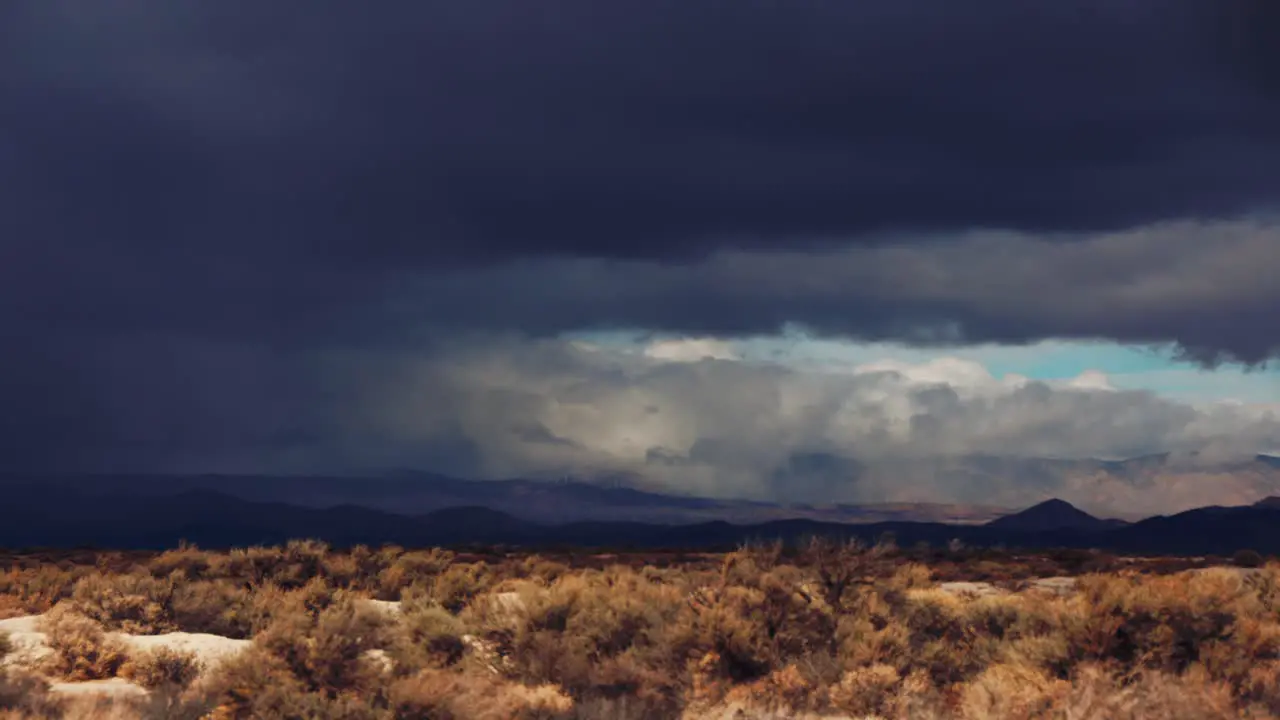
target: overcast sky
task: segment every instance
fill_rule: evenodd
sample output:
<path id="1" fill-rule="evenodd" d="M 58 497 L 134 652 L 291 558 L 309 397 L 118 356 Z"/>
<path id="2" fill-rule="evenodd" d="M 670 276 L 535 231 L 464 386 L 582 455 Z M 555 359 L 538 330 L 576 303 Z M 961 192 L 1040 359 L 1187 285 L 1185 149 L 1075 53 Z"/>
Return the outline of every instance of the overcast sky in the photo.
<path id="1" fill-rule="evenodd" d="M 970 0 L 765 1 L 693 0 L 253 1 L 16 0 L 0 7 L 0 470 L 349 472 L 407 466 L 477 477 L 626 473 L 688 491 L 786 497 L 798 458 L 826 458 L 813 472 L 837 484 L 850 464 L 884 457 L 977 453 L 1100 458 L 1195 449 L 1232 457 L 1280 450 L 1280 381 L 1268 361 L 1280 352 L 1280 21 L 1280 4 L 1263 0 Z"/>

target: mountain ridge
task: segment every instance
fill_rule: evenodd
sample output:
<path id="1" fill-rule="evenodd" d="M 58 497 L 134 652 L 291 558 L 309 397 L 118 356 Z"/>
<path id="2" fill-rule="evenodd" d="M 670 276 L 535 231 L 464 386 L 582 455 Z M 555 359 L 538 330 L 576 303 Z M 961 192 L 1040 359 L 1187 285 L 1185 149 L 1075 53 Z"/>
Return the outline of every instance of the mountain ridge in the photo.
<path id="1" fill-rule="evenodd" d="M 422 513 L 450 507 L 482 504 L 534 522 L 618 521 L 686 524 L 721 519 L 742 524 L 799 517 L 832 522 L 923 521 L 984 523 L 1051 497 L 1062 499 L 1097 517 L 1116 517 L 1129 520 L 1199 508 L 1211 504 L 1246 505 L 1280 493 L 1280 458 L 1264 455 L 1207 466 L 1201 458 L 1159 454 L 1121 460 L 1036 458 L 992 455 L 966 455 L 878 461 L 866 464 L 860 477 L 830 482 L 820 496 L 779 486 L 775 501 L 667 493 L 610 479 L 604 485 L 586 481 L 548 481 L 532 479 L 466 480 L 428 472 L 403 470 L 370 476 L 94 474 L 80 475 L 0 474 L 0 492 L 13 493 L 15 485 L 52 485 L 101 494 L 166 495 L 188 489 L 208 488 L 256 502 L 280 502 L 316 508 L 349 504 L 398 513 Z"/>
<path id="2" fill-rule="evenodd" d="M 313 538 L 336 546 L 397 544 L 405 547 L 494 545 L 524 547 L 728 549 L 753 540 L 799 540 L 816 534 L 874 542 L 891 536 L 897 543 L 941 545 L 957 540 L 967 545 L 1029 549 L 1090 548 L 1145 554 L 1222 555 L 1245 549 L 1280 555 L 1280 506 L 1208 507 L 1117 526 L 1079 522 L 1065 526 L 1053 522 L 1038 525 L 1024 521 L 1044 518 L 1043 503 L 1023 511 L 1018 523 L 974 525 L 896 521 L 861 524 L 833 523 L 799 518 L 738 525 L 721 520 L 677 525 L 628 522 L 580 522 L 555 525 L 533 523 L 490 508 L 465 506 L 418 515 L 402 515 L 356 506 L 309 508 L 279 503 L 258 503 L 211 491 L 153 497 L 78 497 L 62 493 L 59 498 L 69 512 L 51 512 L 37 503 L 10 507 L 8 521 L 0 527 L 0 547 L 93 547 L 115 549 L 164 549 L 186 541 L 209 549 L 280 544 L 292 539 Z M 1064 502 L 1049 502 L 1050 519 L 1092 517 Z"/>

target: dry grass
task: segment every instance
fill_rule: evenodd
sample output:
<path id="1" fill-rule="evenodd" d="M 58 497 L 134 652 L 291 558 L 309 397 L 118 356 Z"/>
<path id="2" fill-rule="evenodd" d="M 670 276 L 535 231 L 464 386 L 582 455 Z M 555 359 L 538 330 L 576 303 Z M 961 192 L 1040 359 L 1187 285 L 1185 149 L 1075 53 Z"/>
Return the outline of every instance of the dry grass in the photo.
<path id="1" fill-rule="evenodd" d="M 165 553 L 15 558 L 0 578 L 0 614 L 47 612 L 43 624 L 54 650 L 48 671 L 58 678 L 87 679 L 123 676 L 155 690 L 147 703 L 113 704 L 108 710 L 122 718 L 589 718 L 842 717 L 998 719 L 1029 718 L 1280 718 L 1280 566 L 1242 555 L 1232 568 L 1190 571 L 1213 560 L 1133 560 L 1076 551 L 1026 557 L 986 550 L 873 547 L 817 541 L 803 546 L 759 545 L 718 556 L 669 554 L 547 557 L 359 547 L 339 552 L 320 543 L 300 542 L 214 554 L 188 545 Z M 201 674 L 194 657 L 161 649 L 130 658 L 106 630 L 140 633 L 201 632 L 254 640 L 251 649 Z M 13 673 L 0 677 L 0 717 L 57 717 L 68 710 L 33 677 Z M 1028 579 L 1052 576 L 1078 577 L 1078 591 L 1061 596 L 1028 588 Z M 993 582 L 996 590 L 968 597 L 940 584 L 957 580 Z M 366 600 L 400 600 L 399 612 L 388 614 Z"/>

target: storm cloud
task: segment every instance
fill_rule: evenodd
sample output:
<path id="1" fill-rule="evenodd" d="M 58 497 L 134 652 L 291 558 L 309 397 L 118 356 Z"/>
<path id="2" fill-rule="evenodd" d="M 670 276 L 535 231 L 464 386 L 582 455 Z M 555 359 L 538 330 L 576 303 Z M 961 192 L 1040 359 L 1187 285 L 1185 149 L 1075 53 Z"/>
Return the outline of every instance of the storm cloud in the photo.
<path id="1" fill-rule="evenodd" d="M 573 466 L 631 473 L 637 465 L 695 487 L 717 488 L 763 436 L 786 426 L 798 439 L 757 462 L 783 475 L 895 446 L 887 429 L 847 436 L 832 453 L 810 431 L 777 419 L 777 396 L 805 383 L 819 415 L 834 397 L 856 397 L 870 379 L 795 378 L 793 369 L 658 363 L 646 371 L 597 368 L 556 338 L 573 330 L 623 328 L 691 334 L 712 343 L 798 324 L 822 336 L 933 345 L 1082 338 L 1176 346 L 1199 361 L 1263 363 L 1280 351 L 1273 316 L 1279 304 L 1280 88 L 1276 4 L 1258 0 L 1080 0 L 1033 6 L 1015 0 L 831 2 L 382 2 L 374 9 L 336 2 L 142 4 L 123 0 L 53 0 L 0 6 L 0 395 L 0 451 L 8 468 L 340 468 L 406 462 L 483 475 Z M 1085 402 L 1030 387 L 984 403 L 998 417 L 1069 401 L 1073 439 L 954 435 L 952 417 L 976 411 L 962 398 L 924 389 L 910 443 L 977 451 L 1125 453 L 1193 443 L 1203 412 L 1121 392 Z M 581 437 L 548 424 L 546 406 L 565 403 L 563 386 L 619 413 L 602 417 L 620 434 L 656 421 L 623 398 L 656 392 L 702 399 L 656 416 L 672 428 L 753 413 L 779 424 L 766 429 L 684 434 L 672 448 L 657 442 L 620 465 L 613 437 Z M 501 361 L 521 367 L 503 392 L 479 393 L 470 369 Z M 1091 412 L 1127 416 L 1132 404 L 1145 426 L 1091 441 Z M 1271 427 L 1248 422 L 1244 437 L 1264 441 Z M 770 479 L 752 476 L 751 491 L 768 493 Z M 430 413 L 404 401 L 418 391 Z"/>

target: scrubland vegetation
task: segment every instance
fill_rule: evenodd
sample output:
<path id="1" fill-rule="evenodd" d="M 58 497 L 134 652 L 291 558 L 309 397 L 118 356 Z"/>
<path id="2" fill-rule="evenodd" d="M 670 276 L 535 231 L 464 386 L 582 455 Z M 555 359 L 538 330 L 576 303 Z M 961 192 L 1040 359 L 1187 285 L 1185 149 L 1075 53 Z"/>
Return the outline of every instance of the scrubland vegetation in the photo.
<path id="1" fill-rule="evenodd" d="M 1173 718 L 1280 717 L 1280 566 L 1242 555 L 1236 563 L 1201 559 L 1145 561 L 1081 552 L 1023 556 L 998 551 L 873 548 L 817 541 L 794 548 L 760 544 L 727 554 L 509 555 L 357 548 L 338 552 L 313 541 L 219 553 L 185 547 L 163 553 L 12 554 L 0 556 L 0 618 L 37 615 L 51 651 L 34 664 L 6 662 L 0 675 L 0 717 L 449 719 L 706 718 Z M 121 637 L 176 632 L 209 634 L 246 640 L 246 649 L 215 663 L 176 649 L 133 650 Z M 117 676 L 148 690 L 137 697 L 84 699 L 53 691 L 50 682 L 103 680 Z M 1036 583 L 1035 578 L 1072 576 L 1075 582 Z M 0 655 L 14 652 L 13 643 L 0 635 Z"/>

